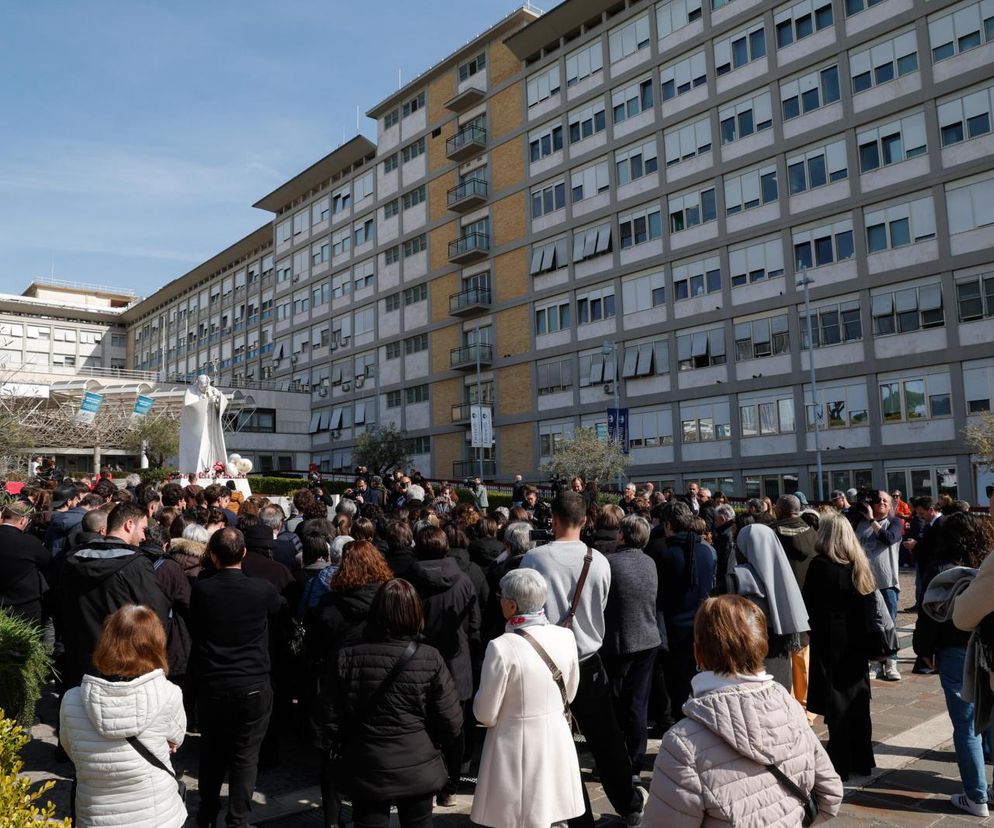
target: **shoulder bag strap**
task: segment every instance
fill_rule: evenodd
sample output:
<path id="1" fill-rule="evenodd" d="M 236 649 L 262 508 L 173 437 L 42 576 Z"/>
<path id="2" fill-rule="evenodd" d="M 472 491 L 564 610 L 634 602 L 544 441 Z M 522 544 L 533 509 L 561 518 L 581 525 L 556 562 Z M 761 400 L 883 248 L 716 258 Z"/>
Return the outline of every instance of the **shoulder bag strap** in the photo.
<path id="1" fill-rule="evenodd" d="M 566 688 L 561 670 L 552 658 L 536 639 L 523 629 L 516 629 L 514 632 L 528 641 L 550 670 L 553 678 L 561 694 L 564 709 L 563 711 L 567 722 L 572 722 L 572 717 L 569 705 L 568 693 Z"/>
<path id="2" fill-rule="evenodd" d="M 582 591 L 586 581 L 593 558 L 593 549 L 588 544 L 585 556 L 583 566 L 572 598 L 571 605 L 564 619 L 560 622 L 560 626 L 572 629 L 574 620 L 579 603 Z"/>
<path id="3" fill-rule="evenodd" d="M 805 814 L 805 818 L 802 825 L 807 826 L 811 825 L 818 813 L 818 807 L 816 802 L 810 794 L 806 792 L 789 777 L 775 764 L 769 764 L 765 767 L 790 794 L 799 800 L 803 806 Z"/>
<path id="4" fill-rule="evenodd" d="M 136 736 L 128 737 L 126 740 L 145 761 L 157 768 L 167 773 L 179 783 L 181 782 L 173 769 L 165 764 L 146 747 Z"/>
<path id="5" fill-rule="evenodd" d="M 369 697 L 361 709 L 357 711 L 352 723 L 353 730 L 357 730 L 362 721 L 370 714 L 392 685 L 404 667 L 416 652 L 418 646 L 415 641 L 411 641 L 381 683 Z"/>

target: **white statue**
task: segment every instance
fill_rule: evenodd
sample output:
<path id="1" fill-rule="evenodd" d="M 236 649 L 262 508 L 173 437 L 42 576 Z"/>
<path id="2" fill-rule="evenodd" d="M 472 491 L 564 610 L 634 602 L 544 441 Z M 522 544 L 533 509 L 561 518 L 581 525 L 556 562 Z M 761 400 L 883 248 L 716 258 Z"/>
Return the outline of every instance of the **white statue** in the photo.
<path id="1" fill-rule="evenodd" d="M 212 385 L 209 376 L 199 375 L 194 389 L 189 387 L 185 393 L 180 432 L 179 471 L 184 474 L 209 472 L 217 462 L 226 463 L 228 458 L 223 434 L 222 419 L 227 403 L 223 394 Z"/>

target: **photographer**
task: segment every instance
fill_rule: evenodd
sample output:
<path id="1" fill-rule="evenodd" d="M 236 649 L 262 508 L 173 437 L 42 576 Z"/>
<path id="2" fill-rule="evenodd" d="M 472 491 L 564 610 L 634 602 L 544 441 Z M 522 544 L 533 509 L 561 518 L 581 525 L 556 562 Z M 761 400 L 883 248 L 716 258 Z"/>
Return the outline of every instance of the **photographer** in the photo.
<path id="1" fill-rule="evenodd" d="M 538 489 L 531 485 L 527 485 L 524 490 L 524 499 L 523 506 L 527 512 L 530 520 L 537 529 L 543 529 L 547 530 L 551 528 L 552 514 L 549 504 L 541 500 Z"/>
<path id="2" fill-rule="evenodd" d="M 466 483 L 470 490 L 475 506 L 480 512 L 485 514 L 489 506 L 487 489 L 478 476 L 474 478 L 467 478 Z"/>

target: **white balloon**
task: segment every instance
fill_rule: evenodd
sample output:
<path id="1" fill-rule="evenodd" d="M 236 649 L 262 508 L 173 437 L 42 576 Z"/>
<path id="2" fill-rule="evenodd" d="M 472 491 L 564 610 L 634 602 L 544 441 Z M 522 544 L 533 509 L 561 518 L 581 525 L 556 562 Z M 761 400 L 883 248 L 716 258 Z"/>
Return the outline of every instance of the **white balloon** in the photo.
<path id="1" fill-rule="evenodd" d="M 229 477 L 233 477 L 238 474 L 238 470 L 234 463 L 228 463 L 226 466 L 226 471 Z"/>
<path id="2" fill-rule="evenodd" d="M 245 475 L 249 474 L 253 468 L 253 464 L 251 460 L 243 458 L 240 467 L 242 471 Z"/>
<path id="3" fill-rule="evenodd" d="M 237 464 L 237 462 L 241 459 L 240 455 L 236 453 L 232 453 L 229 457 L 229 462 L 233 464 Z"/>

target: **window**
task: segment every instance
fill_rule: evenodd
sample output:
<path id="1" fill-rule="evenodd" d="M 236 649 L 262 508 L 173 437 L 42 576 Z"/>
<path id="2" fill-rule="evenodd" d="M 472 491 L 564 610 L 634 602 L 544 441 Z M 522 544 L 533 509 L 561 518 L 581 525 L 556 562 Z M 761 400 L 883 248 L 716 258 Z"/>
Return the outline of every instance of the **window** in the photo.
<path id="1" fill-rule="evenodd" d="M 532 203 L 532 218 L 537 218 L 565 208 L 565 181 L 559 181 L 531 191 Z"/>
<path id="2" fill-rule="evenodd" d="M 648 47 L 650 39 L 649 15 L 643 15 L 620 26 L 610 31 L 608 39 L 609 47 L 610 61 L 614 63 L 627 57 L 644 48 Z"/>
<path id="3" fill-rule="evenodd" d="M 956 281 L 957 300 L 960 321 L 972 321 L 994 316 L 994 272 L 989 272 Z"/>
<path id="4" fill-rule="evenodd" d="M 725 364 L 726 360 L 724 331 L 722 327 L 713 329 L 678 335 L 676 339 L 678 365 L 680 371 L 692 370 Z"/>
<path id="5" fill-rule="evenodd" d="M 990 0 L 982 0 L 980 2 L 960 7 L 953 12 L 940 17 L 930 18 L 928 25 L 933 62 L 937 63 L 956 54 L 962 53 L 994 40 L 994 6 Z"/>
<path id="6" fill-rule="evenodd" d="M 426 199 L 426 187 L 422 185 L 406 193 L 402 197 L 403 209 L 407 210 L 419 204 L 423 203 Z"/>
<path id="7" fill-rule="evenodd" d="M 389 219 L 398 215 L 400 208 L 400 199 L 392 199 L 384 204 L 383 209 L 383 215 L 384 219 Z"/>
<path id="8" fill-rule="evenodd" d="M 312 224 L 317 224 L 328 220 L 330 216 L 330 198 L 326 196 L 313 204 L 311 209 L 312 217 Z"/>
<path id="9" fill-rule="evenodd" d="M 633 83 L 623 88 L 612 91 L 612 104 L 613 120 L 615 124 L 622 122 L 652 108 L 654 104 L 652 81 L 651 77 Z"/>
<path id="10" fill-rule="evenodd" d="M 992 396 L 991 388 L 992 370 L 991 365 L 973 363 L 971 368 L 964 365 L 963 373 L 964 383 L 964 394 L 968 414 L 974 414 L 992 411 Z"/>
<path id="11" fill-rule="evenodd" d="M 885 166 L 903 161 L 927 153 L 925 119 L 923 111 L 896 121 L 857 134 L 861 172 L 866 172 Z"/>
<path id="12" fill-rule="evenodd" d="M 566 58 L 566 75 L 567 87 L 570 87 L 601 70 L 603 66 L 603 51 L 601 41 L 597 40 L 593 43 L 569 54 Z"/>
<path id="13" fill-rule="evenodd" d="M 386 408 L 399 408 L 402 403 L 402 392 L 399 390 L 388 391 L 386 395 Z"/>
<path id="14" fill-rule="evenodd" d="M 814 148 L 787 159 L 787 169 L 790 195 L 794 195 L 832 183 L 846 179 L 848 175 L 845 139 L 841 139 L 832 143 Z"/>
<path id="15" fill-rule="evenodd" d="M 751 97 L 741 99 L 719 110 L 719 117 L 722 143 L 727 144 L 772 127 L 772 99 L 769 91 L 765 91 Z"/>
<path id="16" fill-rule="evenodd" d="M 330 256 L 330 241 L 326 239 L 312 245 L 311 250 L 311 261 L 314 266 L 317 266 L 328 261 Z"/>
<path id="17" fill-rule="evenodd" d="M 424 91 L 421 91 L 417 96 L 404 103 L 402 107 L 402 117 L 406 118 L 412 114 L 424 108 L 426 101 L 426 96 Z"/>
<path id="18" fill-rule="evenodd" d="M 657 206 L 648 206 L 619 216 L 619 234 L 621 249 L 625 249 L 661 237 L 661 209 Z"/>
<path id="19" fill-rule="evenodd" d="M 665 37 L 693 22 L 701 19 L 701 0 L 670 0 L 656 5 L 657 30 L 660 38 Z"/>
<path id="20" fill-rule="evenodd" d="M 603 160 L 577 171 L 571 172 L 571 188 L 572 202 L 576 203 L 605 191 L 609 190 L 609 170 L 607 161 Z"/>
<path id="21" fill-rule="evenodd" d="M 332 235 L 332 255 L 337 256 L 346 254 L 350 252 L 352 245 L 352 235 L 348 228 L 345 228 Z"/>
<path id="22" fill-rule="evenodd" d="M 387 360 L 399 358 L 401 354 L 402 343 L 399 341 L 387 343 L 385 350 L 385 357 Z"/>
<path id="23" fill-rule="evenodd" d="M 612 248 L 611 225 L 606 224 L 598 226 L 574 230 L 573 239 L 573 259 L 575 263 L 611 252 Z"/>
<path id="24" fill-rule="evenodd" d="M 838 71 L 838 66 L 832 66 L 825 69 L 815 71 L 790 81 L 781 83 L 780 90 L 784 120 L 789 120 L 839 100 L 840 94 Z"/>
<path id="25" fill-rule="evenodd" d="M 631 379 L 656 375 L 661 376 L 669 373 L 669 349 L 668 338 L 658 338 L 638 342 L 626 343 L 622 367 L 622 376 L 627 379 Z M 610 359 L 605 365 L 605 369 L 609 367 Z M 611 377 L 613 380 L 613 368 L 611 368 Z M 603 381 L 609 381 L 606 375 Z"/>
<path id="26" fill-rule="evenodd" d="M 774 19 L 778 50 L 833 25 L 833 15 L 831 2 L 806 0 L 800 3 L 775 14 Z"/>
<path id="27" fill-rule="evenodd" d="M 277 263 L 277 282 L 283 282 L 290 279 L 292 275 L 292 266 L 291 259 L 287 258 Z"/>
<path id="28" fill-rule="evenodd" d="M 372 195 L 374 191 L 374 174 L 372 171 L 361 176 L 354 181 L 353 188 L 353 199 L 357 203 Z"/>
<path id="29" fill-rule="evenodd" d="M 420 352 L 427 351 L 429 346 L 428 333 L 423 333 L 404 339 L 404 354 L 409 355 Z"/>
<path id="30" fill-rule="evenodd" d="M 680 413 L 682 442 L 687 443 L 706 442 L 731 439 L 729 405 L 727 400 L 705 401 L 690 403 L 680 403 Z"/>
<path id="31" fill-rule="evenodd" d="M 729 263 L 732 288 L 745 286 L 745 285 L 780 277 L 784 275 L 783 250 L 781 239 L 778 237 L 762 241 L 753 242 L 729 248 Z"/>
<path id="32" fill-rule="evenodd" d="M 722 285 L 719 256 L 715 255 L 701 260 L 686 261 L 674 263 L 672 267 L 672 276 L 675 301 L 680 301 L 713 293 L 721 293 Z"/>
<path id="33" fill-rule="evenodd" d="M 765 31 L 762 21 L 714 43 L 714 52 L 716 72 L 719 77 L 729 73 L 765 56 L 766 54 Z"/>
<path id="34" fill-rule="evenodd" d="M 994 223 L 994 182 L 991 175 L 987 174 L 962 181 L 953 182 L 945 186 L 950 235 L 966 232 Z"/>
<path id="35" fill-rule="evenodd" d="M 556 270 L 568 266 L 567 254 L 568 250 L 568 241 L 564 237 L 555 241 L 533 246 L 530 267 L 530 275 L 535 275 Z"/>
<path id="36" fill-rule="evenodd" d="M 531 162 L 535 162 L 563 149 L 563 127 L 550 125 L 530 134 L 529 138 L 530 158 Z"/>
<path id="37" fill-rule="evenodd" d="M 350 185 L 347 185 L 332 193 L 332 214 L 334 215 L 351 208 L 351 189 Z"/>
<path id="38" fill-rule="evenodd" d="M 553 394 L 568 390 L 573 387 L 573 358 L 557 358 L 549 361 L 541 362 L 536 365 L 537 379 L 537 389 L 539 396 Z"/>
<path id="39" fill-rule="evenodd" d="M 384 308 L 386 312 L 393 312 L 399 310 L 401 303 L 401 293 L 397 293 L 391 294 L 385 297 L 384 302 Z"/>
<path id="40" fill-rule="evenodd" d="M 425 150 L 425 139 L 422 137 L 402 148 L 401 152 L 402 162 L 407 163 L 424 154 Z"/>
<path id="41" fill-rule="evenodd" d="M 352 281 L 350 271 L 343 272 L 345 273 L 336 274 L 332 279 L 332 298 L 341 298 L 351 293 L 352 289 Z"/>
<path id="42" fill-rule="evenodd" d="M 628 435 L 629 449 L 669 446 L 673 444 L 672 425 L 672 416 L 669 409 L 662 410 L 635 410 L 629 412 Z"/>
<path id="43" fill-rule="evenodd" d="M 716 219 L 716 210 L 715 191 L 713 187 L 700 191 L 669 196 L 669 205 L 670 229 L 671 233 L 677 233 Z"/>
<path id="44" fill-rule="evenodd" d="M 385 157 L 383 161 L 383 169 L 384 173 L 392 172 L 398 168 L 399 164 L 399 154 L 395 152 Z"/>
<path id="45" fill-rule="evenodd" d="M 408 387 L 404 389 L 405 395 L 405 401 L 408 405 L 417 403 L 428 402 L 429 398 L 429 384 L 422 384 Z"/>
<path id="46" fill-rule="evenodd" d="M 778 190 L 776 176 L 776 165 L 772 164 L 736 175 L 726 176 L 724 182 L 726 214 L 731 215 L 758 207 L 768 203 L 775 202 L 778 198 Z"/>
<path id="47" fill-rule="evenodd" d="M 411 438 L 411 453 L 414 455 L 426 455 L 431 453 L 431 437 L 427 435 Z"/>
<path id="48" fill-rule="evenodd" d="M 569 139 L 571 144 L 576 143 L 603 131 L 606 127 L 605 106 L 602 100 L 598 100 L 588 106 L 570 112 L 568 118 Z"/>
<path id="49" fill-rule="evenodd" d="M 577 324 L 582 325 L 615 317 L 615 303 L 614 284 L 578 292 L 576 296 L 576 306 Z"/>
<path id="50" fill-rule="evenodd" d="M 426 234 L 421 234 L 403 242 L 403 252 L 405 259 L 427 249 L 427 238 Z"/>
<path id="51" fill-rule="evenodd" d="M 915 33 L 913 30 L 850 55 L 850 68 L 853 92 L 857 94 L 905 75 L 918 71 L 917 42 Z"/>
<path id="52" fill-rule="evenodd" d="M 934 238 L 936 231 L 933 200 L 930 195 L 909 203 L 901 204 L 880 210 L 864 213 L 868 253 L 874 253 Z"/>
<path id="53" fill-rule="evenodd" d="M 394 109 L 387 113 L 383 118 L 383 128 L 386 130 L 399 123 L 399 109 Z"/>
<path id="54" fill-rule="evenodd" d="M 372 288 L 374 284 L 374 261 L 370 259 L 356 266 L 353 272 L 353 278 L 354 290 L 357 292 L 368 288 Z"/>
<path id="55" fill-rule="evenodd" d="M 622 297 L 624 314 L 636 313 L 665 305 L 665 276 L 663 270 L 655 272 L 628 277 L 622 281 Z"/>
<path id="56" fill-rule="evenodd" d="M 405 307 L 427 300 L 428 296 L 428 287 L 426 282 L 413 287 L 403 290 L 403 299 Z"/>
<path id="57" fill-rule="evenodd" d="M 806 386 L 804 390 L 806 415 L 806 429 L 814 430 L 815 418 L 819 419 L 819 428 L 844 428 L 865 426 L 869 424 L 867 391 L 865 383 L 861 382 L 857 384 L 833 386 L 818 384 L 818 396 L 817 405 L 813 404 L 810 386 Z"/>
<path id="58" fill-rule="evenodd" d="M 281 222 L 276 225 L 276 244 L 279 245 L 289 242 L 292 236 L 291 235 L 292 221 L 290 218 L 285 221 Z"/>
<path id="59" fill-rule="evenodd" d="M 884 423 L 938 418 L 952 415 L 950 389 L 950 378 L 948 374 L 942 373 L 913 378 L 892 380 L 880 383 L 881 409 Z"/>
<path id="60" fill-rule="evenodd" d="M 793 240 L 796 272 L 848 260 L 854 256 L 853 238 L 853 228 L 851 220 L 844 219 L 830 224 L 810 229 L 793 231 Z"/>
<path id="61" fill-rule="evenodd" d="M 330 295 L 330 283 L 326 282 L 314 287 L 312 290 L 311 302 L 313 307 L 319 306 L 328 302 Z"/>
<path id="62" fill-rule="evenodd" d="M 559 64 L 554 64 L 549 68 L 540 72 L 528 79 L 526 86 L 527 90 L 527 101 L 529 108 L 559 93 L 560 87 Z"/>
<path id="63" fill-rule="evenodd" d="M 740 416 L 741 438 L 785 434 L 793 434 L 795 430 L 794 405 L 792 396 L 781 396 L 777 398 L 740 404 L 739 410 Z"/>
<path id="64" fill-rule="evenodd" d="M 535 327 L 537 336 L 568 329 L 572 326 L 570 302 L 567 298 L 562 298 L 535 308 Z"/>
<path id="65" fill-rule="evenodd" d="M 929 328 L 943 326 L 944 320 L 941 286 L 938 282 L 933 284 L 908 288 L 886 293 L 874 293 L 871 298 L 871 308 L 874 336 L 883 336 L 899 333 L 907 333 Z"/>
<path id="66" fill-rule="evenodd" d="M 354 334 L 357 336 L 373 332 L 375 321 L 375 310 L 373 306 L 369 306 L 355 312 L 353 324 Z"/>
<path id="67" fill-rule="evenodd" d="M 237 430 L 241 432 L 262 433 L 276 433 L 276 409 L 263 409 L 259 408 L 249 412 L 240 412 L 238 416 L 238 421 Z"/>
<path id="68" fill-rule="evenodd" d="M 467 80 L 474 75 L 484 70 L 486 66 L 486 53 L 483 52 L 458 67 L 458 77 L 460 82 Z"/>
<path id="69" fill-rule="evenodd" d="M 814 328 L 814 347 L 825 347 L 862 340 L 862 330 L 859 299 L 854 299 L 820 306 L 811 310 L 811 318 Z M 810 347 L 810 338 L 808 334 L 808 319 L 802 305 L 799 309 L 802 345 L 803 350 Z"/>
<path id="70" fill-rule="evenodd" d="M 707 78 L 705 53 L 701 51 L 681 60 L 668 65 L 660 69 L 660 78 L 663 101 L 669 100 L 683 94 L 687 93 L 700 86 L 706 84 Z"/>
<path id="71" fill-rule="evenodd" d="M 736 361 L 744 361 L 790 353 L 788 319 L 786 313 L 775 316 L 735 323 Z"/>
<path id="72" fill-rule="evenodd" d="M 861 12 L 866 9 L 874 6 L 883 1 L 884 0 L 845 0 L 846 11 L 847 17 Z"/>
<path id="73" fill-rule="evenodd" d="M 696 121 L 686 123 L 664 131 L 664 143 L 666 155 L 666 163 L 668 167 L 702 154 L 711 151 L 712 145 L 711 126 L 710 117 L 705 117 Z"/>
<path id="74" fill-rule="evenodd" d="M 389 265 L 397 263 L 400 259 L 400 247 L 396 245 L 388 248 L 384 251 L 384 264 Z"/>
<path id="75" fill-rule="evenodd" d="M 992 130 L 992 113 L 994 113 L 994 86 L 990 86 L 938 104 L 938 118 L 942 147 L 990 134 Z"/>

